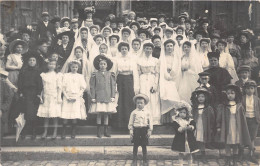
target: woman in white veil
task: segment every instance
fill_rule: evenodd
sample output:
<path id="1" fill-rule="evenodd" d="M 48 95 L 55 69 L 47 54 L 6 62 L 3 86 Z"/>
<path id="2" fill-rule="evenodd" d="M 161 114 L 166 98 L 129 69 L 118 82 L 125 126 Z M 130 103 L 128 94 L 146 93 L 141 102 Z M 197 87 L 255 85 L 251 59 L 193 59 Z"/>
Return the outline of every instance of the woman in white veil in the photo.
<path id="1" fill-rule="evenodd" d="M 168 39 L 163 43 L 162 47 L 159 61 L 160 63 L 160 76 L 159 80 L 160 88 L 161 109 L 162 119 L 162 123 L 170 123 L 172 118 L 171 118 L 174 113 L 174 109 L 177 107 L 180 100 L 179 94 L 177 90 L 177 86 L 176 82 L 179 82 L 180 77 L 181 73 L 180 58 L 180 56 L 177 51 L 176 43 L 173 39 Z"/>
<path id="2" fill-rule="evenodd" d="M 203 69 L 203 70 L 207 70 L 209 67 L 209 61 L 207 56 L 208 52 L 211 52 L 211 42 L 210 38 L 202 38 L 199 43 L 199 47 L 197 51 L 198 51 L 198 55 L 201 61 L 201 62 Z"/>
<path id="3" fill-rule="evenodd" d="M 182 51 L 180 65 L 181 63 L 181 74 L 179 82 L 178 90 L 180 97 L 180 99 L 185 101 L 191 104 L 190 98 L 192 93 L 199 85 L 199 83 L 197 82 L 199 78 L 198 73 L 202 72 L 203 71 L 200 59 L 199 58 L 194 46 L 191 42 L 187 41 L 185 41 L 182 45 Z"/>
<path id="4" fill-rule="evenodd" d="M 112 28 L 108 27 L 110 26 L 105 26 L 101 31 L 101 33 L 104 37 L 105 41 L 103 42 L 106 43 L 108 45 L 110 45 L 109 41 L 109 37 L 113 32 Z"/>
<path id="5" fill-rule="evenodd" d="M 134 38 L 135 38 L 135 34 L 133 30 L 128 27 L 125 27 L 121 29 L 119 33 L 120 40 L 119 43 L 121 42 L 125 42 L 129 44 L 131 47 L 131 43 Z M 129 36 L 126 34 L 129 33 Z"/>

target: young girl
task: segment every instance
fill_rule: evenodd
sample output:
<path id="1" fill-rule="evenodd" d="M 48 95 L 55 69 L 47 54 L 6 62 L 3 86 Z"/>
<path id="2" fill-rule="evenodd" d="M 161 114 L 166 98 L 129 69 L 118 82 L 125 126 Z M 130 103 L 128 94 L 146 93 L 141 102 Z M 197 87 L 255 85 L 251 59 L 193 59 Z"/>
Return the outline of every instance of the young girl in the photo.
<path id="1" fill-rule="evenodd" d="M 244 95 L 242 99 L 242 103 L 245 109 L 245 114 L 249 132 L 251 140 L 252 146 L 252 157 L 254 157 L 255 149 L 255 141 L 257 134 L 260 121 L 260 100 L 256 95 L 256 90 L 257 86 L 255 81 L 247 81 L 244 86 L 245 95 Z"/>
<path id="2" fill-rule="evenodd" d="M 57 135 L 58 119 L 61 115 L 61 101 L 62 103 L 61 96 L 62 84 L 61 75 L 57 73 L 56 74 L 55 68 L 56 70 L 56 61 L 49 61 L 47 65 L 48 71 L 49 72 L 43 73 L 42 72 L 41 76 L 43 83 L 42 102 L 39 107 L 37 115 L 39 117 L 43 117 L 44 119 L 44 132 L 41 138 L 46 140 L 49 122 L 49 119 L 53 119 L 54 123 L 54 130 L 53 134 L 52 139 L 56 139 Z"/>
<path id="3" fill-rule="evenodd" d="M 110 135 L 108 132 L 108 115 L 114 113 L 116 113 L 116 108 L 117 104 L 115 102 L 115 91 L 116 87 L 115 78 L 115 74 L 110 72 L 109 70 L 111 69 L 113 65 L 112 61 L 103 55 L 98 55 L 94 60 L 93 65 L 94 63 L 94 67 L 99 71 L 92 73 L 90 80 L 90 92 L 92 104 L 89 111 L 90 114 L 97 114 L 97 137 L 101 138 L 101 116 L 104 115 L 104 123 L 105 129 L 104 134 L 106 137 L 110 137 Z"/>
<path id="4" fill-rule="evenodd" d="M 194 130 L 195 132 L 196 126 L 195 122 L 191 117 L 191 108 L 189 104 L 183 101 L 181 103 L 180 101 L 180 106 L 177 110 L 177 114 L 173 117 L 173 121 L 172 125 L 175 131 L 175 135 L 171 148 L 174 151 L 180 152 L 179 155 L 179 161 L 181 166 L 183 165 L 183 160 L 184 154 L 182 153 L 188 153 L 190 158 L 189 163 L 190 164 L 192 164 L 192 158 L 191 153 L 194 153 L 198 151 L 198 148 L 196 143 L 196 139 L 194 135 Z"/>
<path id="5" fill-rule="evenodd" d="M 202 160 L 205 164 L 205 146 L 207 143 L 211 143 L 213 140 L 214 121 L 215 121 L 214 113 L 213 109 L 210 105 L 210 92 L 206 89 L 202 87 L 198 87 L 193 93 L 192 98 L 192 113 L 194 120 L 196 123 L 196 129 L 195 136 L 200 146 Z"/>
<path id="6" fill-rule="evenodd" d="M 58 72 L 60 72 L 62 68 L 60 57 L 60 55 L 56 53 L 52 53 L 50 56 L 49 61 L 56 61 L 56 66 L 55 70 Z"/>
<path id="7" fill-rule="evenodd" d="M 226 99 L 222 101 L 224 101 L 224 103 L 219 105 L 217 111 L 217 117 L 216 121 L 217 131 L 220 132 L 219 135 L 220 136 L 219 141 L 226 144 L 226 161 L 225 165 L 230 165 L 231 153 L 231 148 L 233 151 L 234 156 L 234 161 L 235 163 L 238 159 L 238 146 L 249 146 L 251 149 L 251 143 L 248 129 L 244 113 L 246 111 L 245 110 L 241 103 L 241 92 L 239 87 L 235 85 L 231 84 L 228 84 L 225 91 L 226 93 Z"/>
<path id="8" fill-rule="evenodd" d="M 37 63 L 37 58 L 32 55 L 28 58 L 27 66 L 20 72 L 18 80 L 18 93 L 19 95 L 22 99 L 25 110 L 23 110 L 25 114 L 24 114 L 26 122 L 26 124 L 23 130 L 21 138 L 25 138 L 25 134 L 29 134 L 28 133 L 30 130 L 32 135 L 31 138 L 33 141 L 36 137 L 36 123 L 38 119 L 37 116 L 37 112 L 40 102 L 41 94 L 43 87 L 39 69 Z M 28 129 L 30 127 L 29 131 Z"/>
<path id="9" fill-rule="evenodd" d="M 87 85 L 85 81 L 84 76 L 81 74 L 77 73 L 79 68 L 81 66 L 79 61 L 77 60 L 72 60 L 69 64 L 70 72 L 64 74 L 63 79 L 62 91 L 63 93 L 63 101 L 61 114 L 61 118 L 63 118 L 63 127 L 62 134 L 61 138 L 64 139 L 66 138 L 66 128 L 69 119 L 72 120 L 72 124 L 71 128 L 72 128 L 71 134 L 71 138 L 74 139 L 76 135 L 76 129 L 77 119 L 80 119 L 85 120 L 87 116 L 84 103 L 84 99 L 82 97 Z"/>

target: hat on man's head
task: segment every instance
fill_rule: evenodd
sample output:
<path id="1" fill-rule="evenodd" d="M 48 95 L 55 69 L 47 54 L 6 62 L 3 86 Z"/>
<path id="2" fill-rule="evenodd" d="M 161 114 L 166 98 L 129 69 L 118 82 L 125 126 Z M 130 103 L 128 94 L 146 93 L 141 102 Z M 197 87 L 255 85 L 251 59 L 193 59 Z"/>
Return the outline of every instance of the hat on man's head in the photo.
<path id="1" fill-rule="evenodd" d="M 200 77 L 210 77 L 210 73 L 206 72 L 202 72 L 198 74 Z"/>
<path id="2" fill-rule="evenodd" d="M 55 17 L 49 21 L 54 24 L 54 23 L 62 21 L 61 20 L 61 18 L 60 17 L 56 15 L 57 16 L 53 16 Z"/>
<path id="3" fill-rule="evenodd" d="M 242 71 L 246 71 L 250 72 L 251 71 L 251 67 L 247 65 L 242 65 L 238 67 L 238 71 L 236 72 L 240 73 Z"/>
<path id="4" fill-rule="evenodd" d="M 136 99 L 139 98 L 141 98 L 145 100 L 145 104 L 146 106 L 149 102 L 149 97 L 147 95 L 143 94 L 138 94 L 134 96 L 133 99 L 134 103 L 136 103 Z"/>
<path id="5" fill-rule="evenodd" d="M 220 53 L 218 52 L 209 52 L 207 55 L 208 59 L 213 58 L 213 57 L 219 59 L 220 55 Z"/>
<path id="6" fill-rule="evenodd" d="M 47 12 L 42 12 L 42 16 L 41 14 L 42 17 L 47 16 L 49 16 L 49 13 Z"/>
<path id="7" fill-rule="evenodd" d="M 78 23 L 78 19 L 77 18 L 73 18 L 71 21 L 71 24 L 76 23 Z"/>

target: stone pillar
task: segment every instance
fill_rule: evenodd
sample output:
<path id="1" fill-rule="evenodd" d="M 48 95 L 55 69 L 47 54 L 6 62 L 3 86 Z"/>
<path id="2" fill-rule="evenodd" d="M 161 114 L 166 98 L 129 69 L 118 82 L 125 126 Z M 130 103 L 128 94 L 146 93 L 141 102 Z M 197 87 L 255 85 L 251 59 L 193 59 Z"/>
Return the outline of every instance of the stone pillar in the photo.
<path id="1" fill-rule="evenodd" d="M 130 11 L 131 11 L 131 1 L 129 0 L 122 0 L 121 3 L 121 10 L 119 14 L 121 16 L 123 11 L 127 10 Z"/>

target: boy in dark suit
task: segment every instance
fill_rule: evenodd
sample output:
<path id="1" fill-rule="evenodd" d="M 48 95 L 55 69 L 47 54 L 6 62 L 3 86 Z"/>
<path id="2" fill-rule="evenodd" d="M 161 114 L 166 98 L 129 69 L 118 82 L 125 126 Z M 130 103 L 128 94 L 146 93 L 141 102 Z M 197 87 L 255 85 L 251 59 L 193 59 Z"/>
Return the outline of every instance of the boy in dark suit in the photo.
<path id="1" fill-rule="evenodd" d="M 49 17 L 49 13 L 47 12 L 42 12 L 42 20 L 38 23 L 36 31 L 36 40 L 40 39 L 41 38 L 48 38 L 47 33 L 48 31 L 53 35 L 55 31 L 54 25 L 51 22 L 50 24 Z"/>

